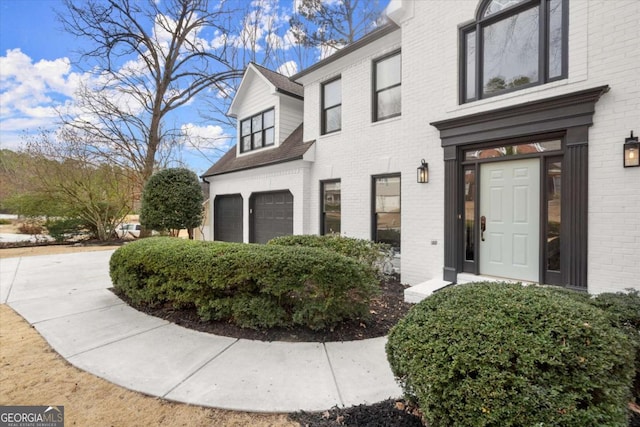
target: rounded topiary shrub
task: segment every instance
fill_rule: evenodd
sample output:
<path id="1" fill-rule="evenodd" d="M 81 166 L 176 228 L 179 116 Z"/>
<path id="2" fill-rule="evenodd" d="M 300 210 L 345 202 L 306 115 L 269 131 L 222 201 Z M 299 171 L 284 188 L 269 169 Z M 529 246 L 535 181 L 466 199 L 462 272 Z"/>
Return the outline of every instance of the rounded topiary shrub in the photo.
<path id="1" fill-rule="evenodd" d="M 615 328 L 602 310 L 546 288 L 500 283 L 478 283 L 452 287 L 436 293 L 413 307 L 407 316 L 392 329 L 387 346 L 387 354 L 394 374 L 402 386 L 407 396 L 418 404 L 430 426 L 625 426 L 633 366 L 633 353 L 628 337 Z"/>

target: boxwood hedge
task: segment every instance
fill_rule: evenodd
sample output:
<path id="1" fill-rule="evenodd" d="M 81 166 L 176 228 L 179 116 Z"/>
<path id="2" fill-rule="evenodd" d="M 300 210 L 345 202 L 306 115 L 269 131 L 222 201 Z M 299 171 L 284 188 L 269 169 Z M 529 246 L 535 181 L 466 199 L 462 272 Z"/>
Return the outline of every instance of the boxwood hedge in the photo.
<path id="1" fill-rule="evenodd" d="M 640 291 L 631 289 L 628 292 L 604 293 L 594 296 L 573 292 L 567 293 L 572 297 L 588 303 L 605 311 L 612 324 L 626 334 L 632 343 L 635 349 L 635 377 L 633 383 L 633 397 L 636 403 L 640 405 Z"/>
<path id="2" fill-rule="evenodd" d="M 376 243 L 369 240 L 346 237 L 336 234 L 330 234 L 321 236 L 315 235 L 293 235 L 277 237 L 269 241 L 267 245 L 312 247 L 326 249 L 334 252 L 357 260 L 373 268 L 376 272 L 380 272 L 380 267 L 390 249 L 389 245 L 380 243 Z"/>
<path id="3" fill-rule="evenodd" d="M 366 318 L 370 301 L 379 288 L 375 276 L 368 267 L 351 258 L 319 248 L 194 241 L 164 237 L 158 237 L 132 242 L 116 250 L 110 261 L 110 274 L 115 288 L 122 292 L 136 304 L 172 304 L 176 306 L 195 306 L 203 319 L 229 320 L 243 327 L 258 328 L 264 327 L 300 325 L 316 330 L 331 327 L 346 319 Z"/>
<path id="4" fill-rule="evenodd" d="M 552 290 L 539 287 L 499 283 L 479 283 L 453 287 L 434 294 L 412 308 L 408 315 L 391 330 L 387 346 L 387 354 L 393 371 L 408 397 L 418 403 L 430 426 L 625 426 L 633 367 L 633 352 L 629 338 L 613 326 L 602 310 Z"/>

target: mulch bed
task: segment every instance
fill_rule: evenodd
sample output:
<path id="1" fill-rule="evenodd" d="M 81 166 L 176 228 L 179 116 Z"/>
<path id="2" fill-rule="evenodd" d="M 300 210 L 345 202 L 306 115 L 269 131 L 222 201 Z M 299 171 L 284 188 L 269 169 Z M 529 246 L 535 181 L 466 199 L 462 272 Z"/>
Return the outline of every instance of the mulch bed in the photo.
<path id="1" fill-rule="evenodd" d="M 347 408 L 333 408 L 327 411 L 314 413 L 300 412 L 288 415 L 290 419 L 299 423 L 304 427 L 323 427 L 346 426 L 377 427 L 424 427 L 419 410 L 406 404 L 403 400 L 388 400 L 370 405 L 359 405 Z"/>
<path id="2" fill-rule="evenodd" d="M 242 328 L 225 321 L 202 321 L 197 314 L 195 308 L 186 308 L 176 309 L 169 304 L 155 307 L 134 304 L 123 294 L 114 289 L 114 293 L 134 308 L 145 313 L 194 330 L 219 335 L 245 339 L 267 341 L 306 342 L 326 342 L 359 340 L 384 336 L 389 332 L 390 328 L 406 315 L 412 304 L 404 303 L 404 292 L 405 286 L 401 284 L 397 276 L 388 276 L 381 284 L 381 293 L 371 302 L 369 319 L 344 322 L 331 330 L 317 331 L 302 327 L 280 328 L 273 328 L 266 330 L 257 330 Z"/>

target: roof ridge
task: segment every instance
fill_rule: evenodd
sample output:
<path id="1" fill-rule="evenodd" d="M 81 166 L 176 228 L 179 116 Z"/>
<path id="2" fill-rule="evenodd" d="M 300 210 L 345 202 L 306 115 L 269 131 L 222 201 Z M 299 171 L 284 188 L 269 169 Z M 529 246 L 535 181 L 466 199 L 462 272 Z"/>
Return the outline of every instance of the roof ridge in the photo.
<path id="1" fill-rule="evenodd" d="M 291 95 L 298 98 L 302 99 L 304 95 L 304 89 L 303 85 L 290 79 L 290 78 L 285 75 L 269 69 L 252 61 L 249 64 L 254 66 L 257 72 L 259 73 L 271 83 L 275 86 L 278 91 Z"/>

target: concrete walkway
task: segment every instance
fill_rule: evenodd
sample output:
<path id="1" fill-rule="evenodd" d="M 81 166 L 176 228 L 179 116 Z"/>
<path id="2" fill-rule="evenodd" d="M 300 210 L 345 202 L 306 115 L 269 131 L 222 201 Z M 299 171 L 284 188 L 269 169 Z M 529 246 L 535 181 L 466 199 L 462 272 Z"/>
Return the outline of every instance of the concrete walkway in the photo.
<path id="1" fill-rule="evenodd" d="M 126 305 L 108 289 L 112 286 L 108 272 L 108 262 L 113 250 L 72 254 L 0 259 L 0 303 L 6 303 L 31 323 L 56 351 L 75 366 L 126 388 L 175 401 L 234 410 L 264 412 L 318 411 L 332 408 L 372 403 L 401 396 L 401 391 L 393 379 L 384 351 L 386 338 L 349 342 L 309 343 L 265 342 L 217 336 L 193 331 L 139 312 Z"/>

